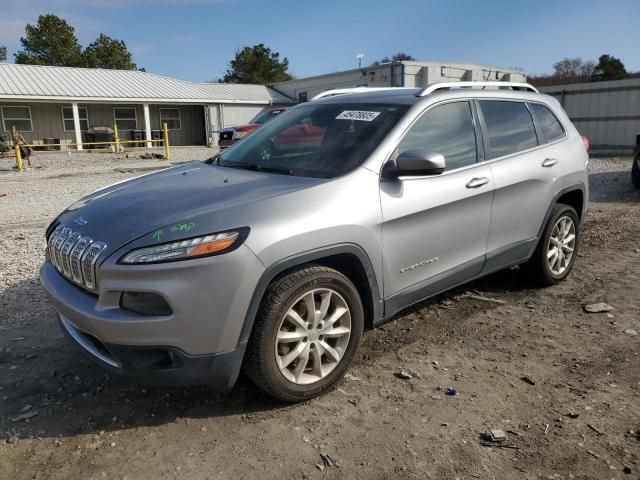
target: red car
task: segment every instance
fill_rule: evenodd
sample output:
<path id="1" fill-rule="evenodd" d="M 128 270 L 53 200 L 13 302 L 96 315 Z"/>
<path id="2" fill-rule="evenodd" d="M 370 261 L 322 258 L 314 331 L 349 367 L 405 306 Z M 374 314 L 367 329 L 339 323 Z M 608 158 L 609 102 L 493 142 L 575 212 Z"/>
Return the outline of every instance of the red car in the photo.
<path id="1" fill-rule="evenodd" d="M 223 129 L 220 133 L 218 143 L 220 150 L 226 149 L 227 148 L 239 140 L 245 137 L 262 126 L 262 125 L 287 109 L 283 108 L 280 108 L 263 111 L 251 120 L 249 124 L 233 127 Z"/>

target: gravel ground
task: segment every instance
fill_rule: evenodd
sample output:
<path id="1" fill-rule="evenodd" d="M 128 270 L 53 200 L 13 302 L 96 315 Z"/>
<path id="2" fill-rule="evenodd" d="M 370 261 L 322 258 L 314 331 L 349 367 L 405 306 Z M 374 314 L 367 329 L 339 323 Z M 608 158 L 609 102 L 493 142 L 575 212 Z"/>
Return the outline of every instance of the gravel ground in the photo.
<path id="1" fill-rule="evenodd" d="M 0 172 L 0 204 L 0 326 L 0 479 L 115 478 L 246 478 L 281 479 L 314 478 L 452 478 L 567 479 L 640 478 L 640 279 L 640 193 L 630 186 L 630 159 L 593 159 L 591 165 L 591 201 L 578 261 L 570 279 L 555 287 L 541 290 L 525 287 L 517 271 L 501 272 L 408 309 L 384 326 L 367 333 L 351 375 L 338 388 L 313 401 L 293 406 L 281 406 L 252 387 L 244 377 L 229 395 L 220 395 L 207 388 L 148 388 L 121 382 L 84 359 L 64 339 L 55 324 L 55 314 L 36 278 L 44 249 L 44 229 L 57 213 L 81 196 L 102 186 L 166 165 L 159 160 L 113 159 L 106 155 L 84 154 L 71 157 L 41 156 L 33 161 L 35 168 L 26 173 Z M 509 449 L 481 446 L 479 434 L 489 427 L 507 431 Z M 174 149 L 174 162 L 208 158 L 214 152 L 208 149 Z M 611 313 L 585 314 L 583 304 L 605 302 L 616 308 Z M 502 305 L 475 300 L 468 295 L 479 294 L 505 301 Z M 329 454 L 338 465 L 324 467 L 320 454 Z M 412 375 L 408 380 L 396 377 L 402 369 Z M 450 386 L 458 388 L 456 397 L 445 395 Z"/>
<path id="2" fill-rule="evenodd" d="M 172 149 L 170 162 L 160 159 L 145 160 L 138 157 L 145 152 L 164 153 L 163 149 L 154 149 L 132 153 L 127 156 L 107 153 L 38 154 L 33 156 L 31 161 L 32 167 L 21 173 L 12 169 L 15 160 L 11 158 L 0 159 L 0 194 L 4 193 L 8 195 L 1 199 L 0 224 L 9 229 L 26 224 L 36 226 L 52 220 L 61 211 L 80 197 L 101 187 L 152 171 L 191 161 L 199 161 L 209 158 L 215 154 L 218 150 L 204 147 L 177 147 Z"/>

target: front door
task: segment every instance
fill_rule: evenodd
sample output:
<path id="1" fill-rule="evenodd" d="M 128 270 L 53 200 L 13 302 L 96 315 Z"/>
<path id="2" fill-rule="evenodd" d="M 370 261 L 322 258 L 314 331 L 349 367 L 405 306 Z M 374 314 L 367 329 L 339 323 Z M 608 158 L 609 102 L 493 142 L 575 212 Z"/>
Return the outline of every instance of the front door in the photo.
<path id="1" fill-rule="evenodd" d="M 398 146 L 397 153 L 410 150 L 421 150 L 445 156 L 446 170 L 440 175 L 399 179 L 381 183 L 381 202 L 383 217 L 382 233 L 384 264 L 384 285 L 387 314 L 476 276 L 482 270 L 489 228 L 493 188 L 493 179 L 489 166 L 478 163 L 478 132 L 470 101 L 454 101 L 432 106 L 414 123 Z"/>

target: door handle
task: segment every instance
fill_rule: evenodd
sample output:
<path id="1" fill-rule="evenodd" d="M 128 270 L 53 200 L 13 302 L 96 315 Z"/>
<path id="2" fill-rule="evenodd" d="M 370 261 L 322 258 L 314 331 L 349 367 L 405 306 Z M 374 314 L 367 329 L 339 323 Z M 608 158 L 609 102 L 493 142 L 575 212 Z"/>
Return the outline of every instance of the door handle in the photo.
<path id="1" fill-rule="evenodd" d="M 489 183 L 489 179 L 486 177 L 479 177 L 471 179 L 466 185 L 466 188 L 478 188 L 488 183 Z"/>
<path id="2" fill-rule="evenodd" d="M 544 160 L 541 165 L 546 168 L 551 167 L 557 163 L 558 161 L 557 159 L 553 158 L 548 158 Z"/>

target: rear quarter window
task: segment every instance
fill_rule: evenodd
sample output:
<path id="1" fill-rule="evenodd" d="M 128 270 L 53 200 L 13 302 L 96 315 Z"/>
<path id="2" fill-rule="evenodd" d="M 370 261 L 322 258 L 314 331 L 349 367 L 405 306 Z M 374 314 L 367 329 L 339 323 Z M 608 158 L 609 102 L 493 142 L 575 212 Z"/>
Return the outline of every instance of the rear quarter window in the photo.
<path id="1" fill-rule="evenodd" d="M 538 141 L 532 116 L 524 102 L 516 101 L 505 101 L 481 100 L 479 104 L 485 122 L 488 145 L 489 158 L 494 158 L 522 151 L 537 146 Z"/>
<path id="2" fill-rule="evenodd" d="M 562 137 L 565 135 L 565 131 L 562 125 L 557 118 L 551 111 L 549 108 L 544 105 L 536 103 L 529 103 L 530 106 L 536 118 L 536 120 L 544 135 L 547 141 L 550 142 Z"/>

